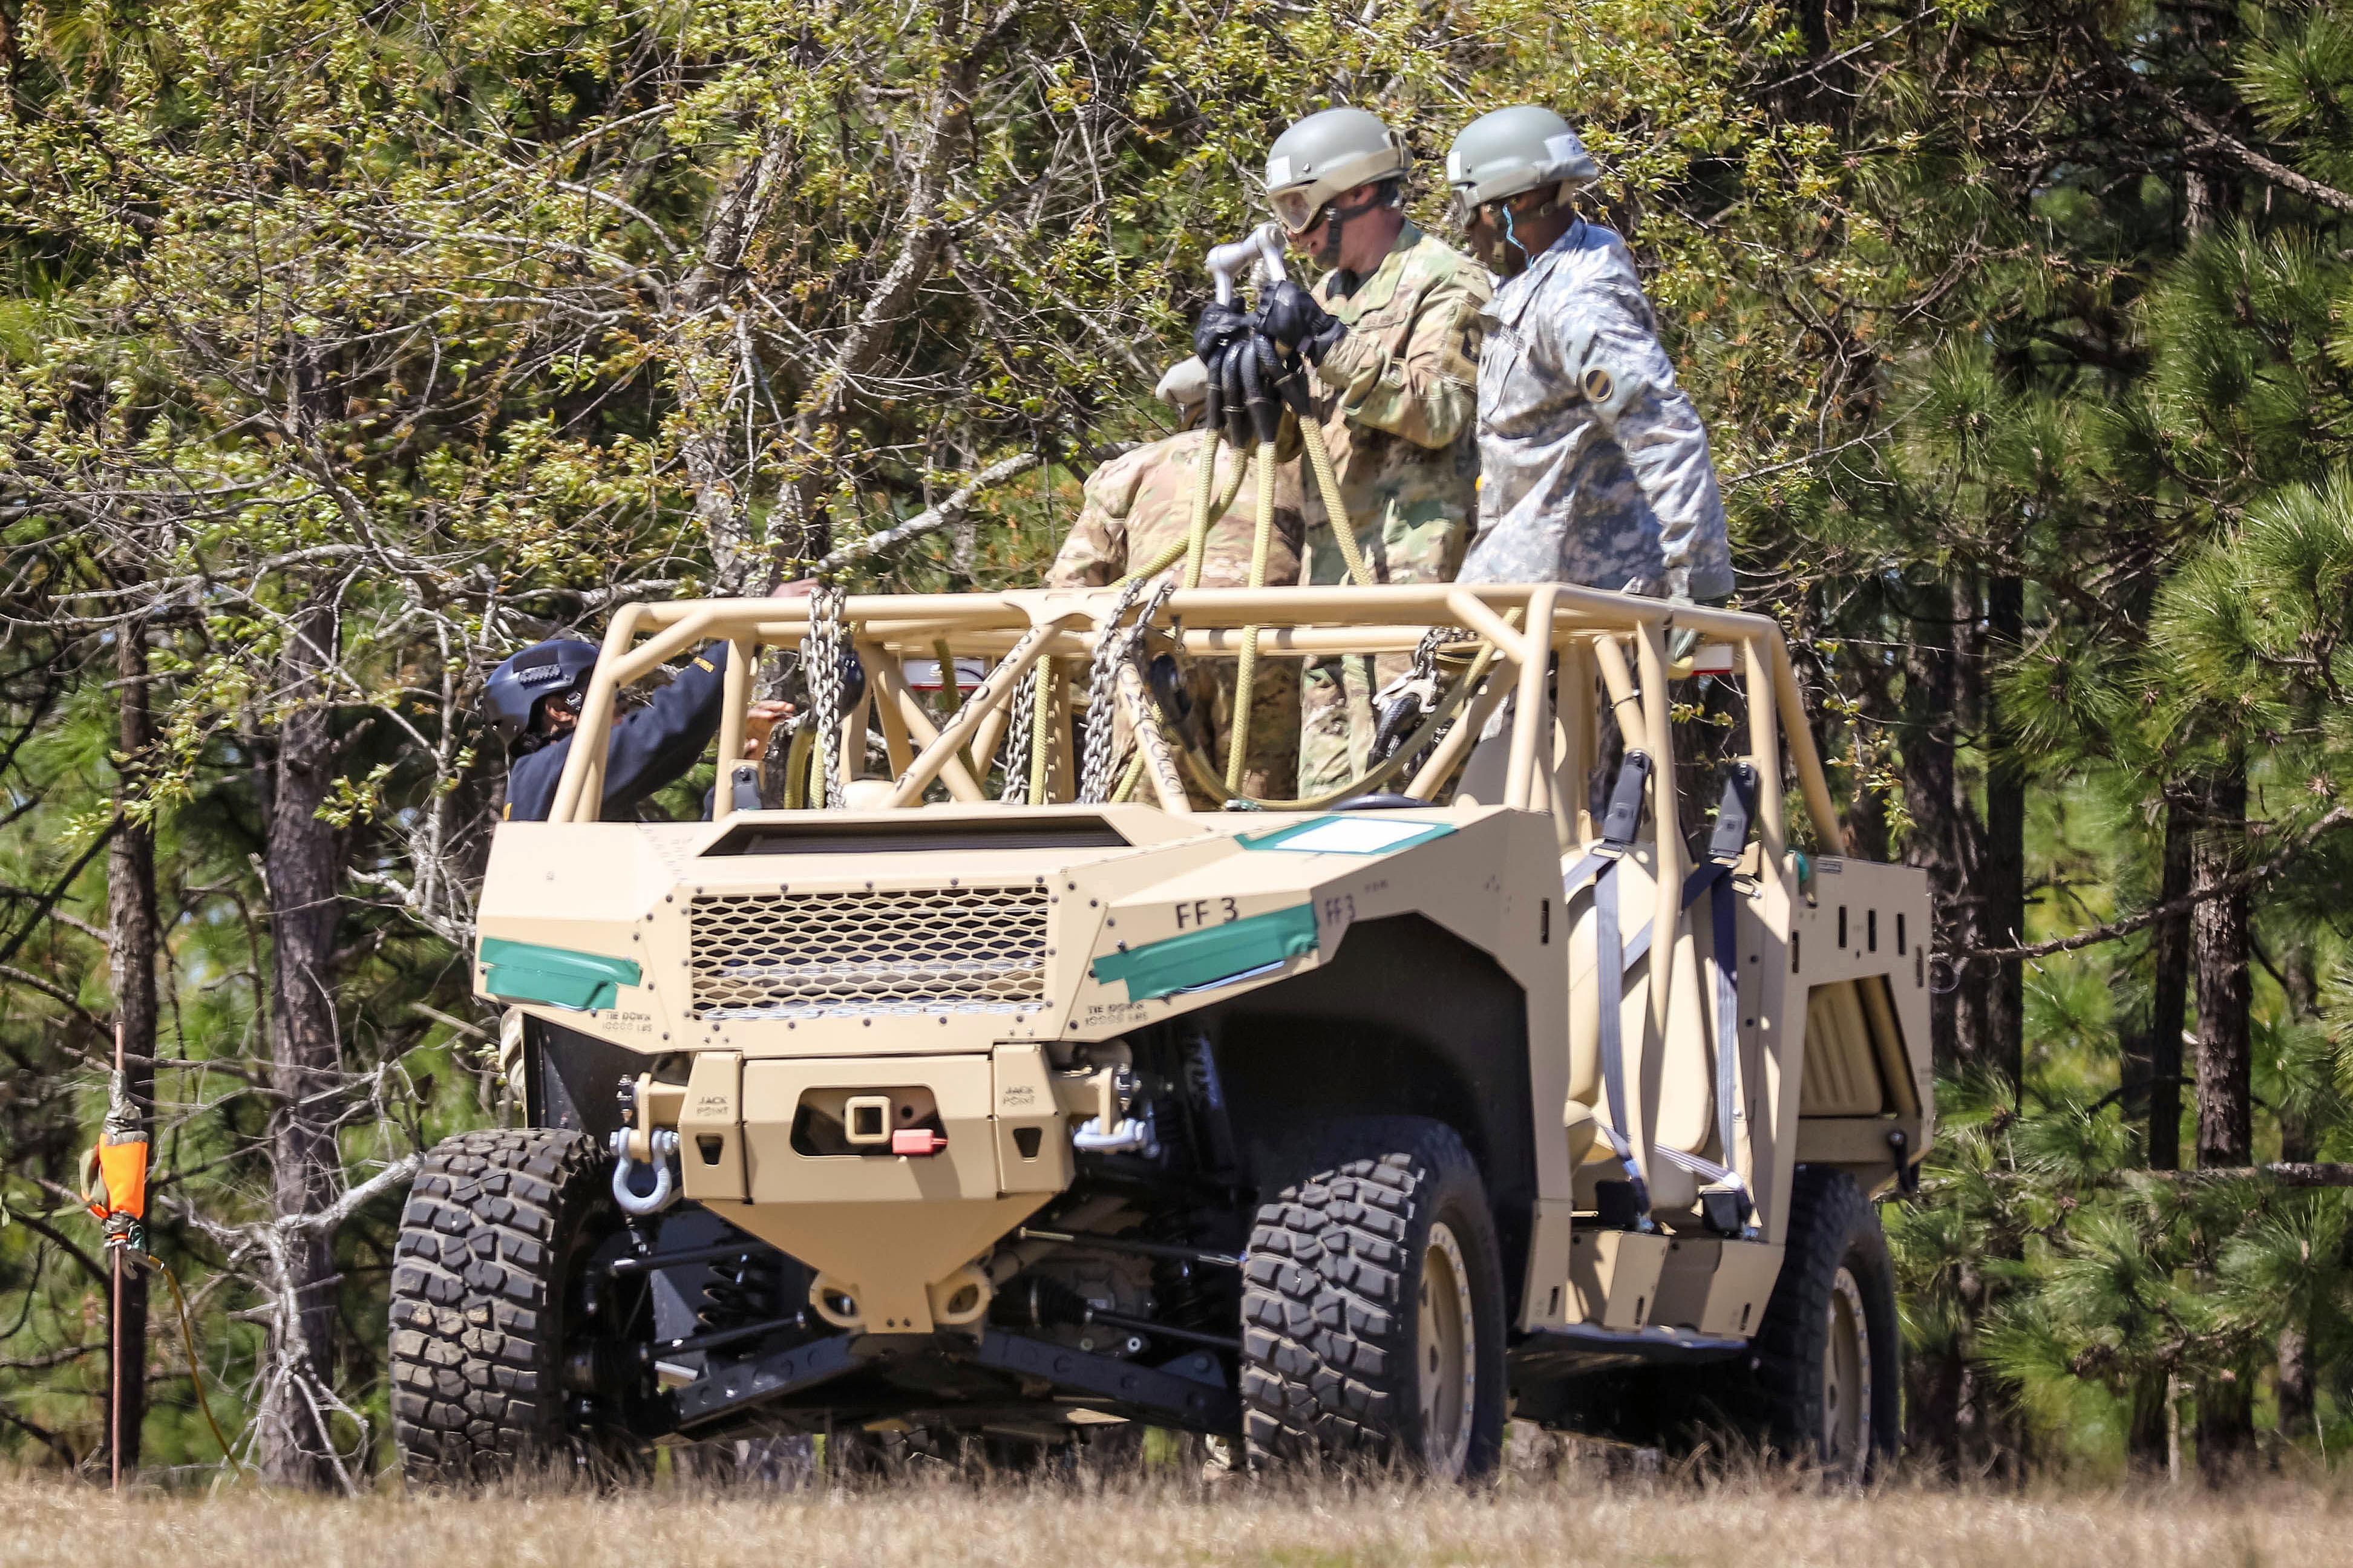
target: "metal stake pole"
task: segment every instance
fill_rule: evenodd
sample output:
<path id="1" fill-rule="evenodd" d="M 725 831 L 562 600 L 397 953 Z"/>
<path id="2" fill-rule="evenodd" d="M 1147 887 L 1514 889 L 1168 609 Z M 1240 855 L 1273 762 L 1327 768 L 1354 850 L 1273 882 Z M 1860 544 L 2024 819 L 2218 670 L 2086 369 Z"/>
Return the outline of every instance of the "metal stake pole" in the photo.
<path id="1" fill-rule="evenodd" d="M 122 1405 L 124 1344 L 122 1328 L 125 1279 L 125 1260 L 122 1247 L 110 1239 L 111 1307 L 110 1313 L 109 1455 L 111 1489 L 119 1492 L 122 1483 Z M 124 1026 L 119 1019 L 114 1028 L 114 1081 L 121 1083 L 125 1068 Z"/>

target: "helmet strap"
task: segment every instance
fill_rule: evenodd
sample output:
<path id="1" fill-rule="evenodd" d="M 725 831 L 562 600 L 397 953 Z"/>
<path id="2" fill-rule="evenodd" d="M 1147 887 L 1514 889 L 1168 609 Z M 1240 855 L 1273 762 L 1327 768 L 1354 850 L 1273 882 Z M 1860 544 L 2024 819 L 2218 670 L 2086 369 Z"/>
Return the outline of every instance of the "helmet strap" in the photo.
<path id="1" fill-rule="evenodd" d="M 1317 254 L 1317 262 L 1328 270 L 1339 268 L 1345 226 L 1348 221 L 1383 208 L 1397 205 L 1401 196 L 1401 184 L 1395 180 L 1383 180 L 1377 187 L 1374 195 L 1363 202 L 1349 207 L 1327 206 L 1325 210 L 1324 237 Z"/>

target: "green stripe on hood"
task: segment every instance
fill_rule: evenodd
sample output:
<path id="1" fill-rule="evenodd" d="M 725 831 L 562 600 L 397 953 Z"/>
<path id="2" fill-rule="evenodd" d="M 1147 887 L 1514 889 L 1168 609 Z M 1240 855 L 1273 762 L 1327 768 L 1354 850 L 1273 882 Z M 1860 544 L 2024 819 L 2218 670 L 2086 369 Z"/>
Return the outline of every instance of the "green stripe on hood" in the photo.
<path id="1" fill-rule="evenodd" d="M 617 985 L 638 985 L 641 980 L 641 968 L 636 962 L 499 938 L 481 938 L 477 954 L 484 971 L 483 986 L 490 994 L 511 1001 L 537 1003 L 575 1010 L 594 1010 L 616 1005 Z"/>
<path id="2" fill-rule="evenodd" d="M 1126 983 L 1129 1002 L 1139 1002 L 1226 982 L 1318 950 L 1313 905 L 1302 904 L 1166 939 L 1093 959 L 1090 972 L 1100 984 Z"/>

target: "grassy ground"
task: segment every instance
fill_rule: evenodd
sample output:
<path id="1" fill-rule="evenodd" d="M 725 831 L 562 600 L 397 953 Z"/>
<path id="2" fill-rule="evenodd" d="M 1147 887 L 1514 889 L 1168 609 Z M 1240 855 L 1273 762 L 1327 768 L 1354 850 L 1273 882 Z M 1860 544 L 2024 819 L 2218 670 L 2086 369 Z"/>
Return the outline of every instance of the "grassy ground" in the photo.
<path id="1" fill-rule="evenodd" d="M 117 1500 L 84 1485 L 0 1476 L 0 1565 L 157 1564 L 159 1568 L 610 1568 L 785 1562 L 796 1568 L 910 1563 L 1039 1568 L 1183 1564 L 1342 1565 L 1620 1563 L 1643 1568 L 1721 1568 L 1737 1554 L 1766 1568 L 2319 1568 L 2353 1562 L 2353 1542 L 2337 1488 L 2269 1480 L 2234 1490 L 1959 1492 L 1900 1487 L 1864 1496 L 1826 1496 L 1801 1483 L 1764 1479 L 1703 1488 L 1663 1482 L 1515 1478 L 1480 1494 L 1375 1484 L 1307 1490 L 1228 1481 L 1213 1489 L 1152 1482 L 1090 1489 L 913 1483 L 888 1489 L 723 1496 L 660 1489 L 607 1498 L 548 1495 L 476 1499 L 375 1497 L 354 1501 L 281 1497 L 245 1489 L 213 1497 L 154 1494 Z"/>

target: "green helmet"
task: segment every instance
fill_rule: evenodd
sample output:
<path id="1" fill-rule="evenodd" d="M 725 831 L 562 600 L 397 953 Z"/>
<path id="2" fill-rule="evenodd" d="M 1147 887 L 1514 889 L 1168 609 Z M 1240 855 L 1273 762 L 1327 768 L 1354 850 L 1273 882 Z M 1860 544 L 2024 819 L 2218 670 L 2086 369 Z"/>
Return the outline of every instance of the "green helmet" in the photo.
<path id="1" fill-rule="evenodd" d="M 1459 133 L 1447 157 L 1447 179 L 1454 193 L 1452 215 L 1457 224 L 1466 224 L 1480 206 L 1548 185 L 1585 186 L 1599 179 L 1599 169 L 1573 130 L 1560 115 L 1538 105 L 1518 105 L 1494 110 L 1472 121 Z"/>
<path id="2" fill-rule="evenodd" d="M 1357 108 L 1335 108 L 1309 115 L 1291 126 L 1271 144 L 1264 179 L 1271 207 L 1288 233 L 1298 235 L 1312 226 L 1319 211 L 1336 195 L 1366 184 L 1403 178 L 1410 163 L 1404 140 L 1374 114 Z"/>

